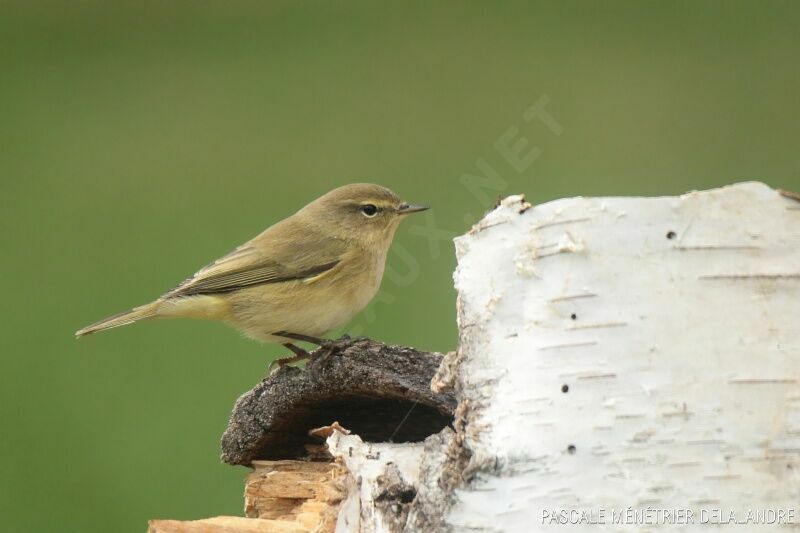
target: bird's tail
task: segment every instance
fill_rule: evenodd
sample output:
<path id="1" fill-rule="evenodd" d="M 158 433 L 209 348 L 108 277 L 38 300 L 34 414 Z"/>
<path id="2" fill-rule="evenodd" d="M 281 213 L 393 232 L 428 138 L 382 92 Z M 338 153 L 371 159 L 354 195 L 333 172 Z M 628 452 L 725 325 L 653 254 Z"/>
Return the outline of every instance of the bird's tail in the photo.
<path id="1" fill-rule="evenodd" d="M 76 337 L 82 337 L 95 332 L 113 328 L 133 323 L 140 320 L 156 316 L 159 307 L 161 302 L 157 300 L 155 301 L 111 316 L 78 330 L 75 334 Z"/>

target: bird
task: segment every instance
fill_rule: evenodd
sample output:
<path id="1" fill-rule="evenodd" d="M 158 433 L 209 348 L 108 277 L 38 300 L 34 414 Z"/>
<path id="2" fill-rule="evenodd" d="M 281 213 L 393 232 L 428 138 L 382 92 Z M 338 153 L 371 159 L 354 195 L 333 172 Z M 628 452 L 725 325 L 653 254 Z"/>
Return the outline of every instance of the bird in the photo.
<path id="1" fill-rule="evenodd" d="M 78 330 L 74 335 L 78 337 L 148 319 L 161 318 L 188 318 L 216 320 L 232 326 L 258 342 L 283 344 L 294 356 L 277 360 L 280 366 L 307 358 L 310 354 L 296 344 L 298 340 L 322 345 L 327 341 L 321 337 L 351 321 L 374 297 L 380 286 L 388 253 L 398 226 L 408 215 L 426 210 L 428 206 L 409 204 L 388 188 L 368 183 L 354 183 L 332 190 L 200 270 L 174 288 L 151 302 L 111 316 Z"/>

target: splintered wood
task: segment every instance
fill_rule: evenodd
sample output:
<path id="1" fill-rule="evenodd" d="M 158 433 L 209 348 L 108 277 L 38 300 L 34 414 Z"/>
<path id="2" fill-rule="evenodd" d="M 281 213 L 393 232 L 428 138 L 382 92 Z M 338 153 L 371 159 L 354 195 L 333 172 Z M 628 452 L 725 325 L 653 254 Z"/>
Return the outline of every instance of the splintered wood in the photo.
<path id="1" fill-rule="evenodd" d="M 276 520 L 292 520 L 310 529 L 326 524 L 322 531 L 333 530 L 337 515 L 331 512 L 345 496 L 338 481 L 345 474 L 341 467 L 329 462 L 275 461 L 253 461 L 255 471 L 248 476 L 245 493 L 245 511 L 247 517 Z"/>
<path id="2" fill-rule="evenodd" d="M 263 532 L 280 533 L 301 533 L 309 531 L 296 523 L 272 520 L 252 519 L 229 516 L 221 516 L 207 519 L 189 521 L 167 520 L 151 520 L 149 526 L 148 533 L 259 533 Z"/>
<path id="3" fill-rule="evenodd" d="M 331 462 L 287 461 L 253 461 L 254 471 L 248 475 L 245 492 L 245 517 L 218 517 L 197 521 L 152 520 L 149 525 L 149 533 L 214 533 L 259 532 L 296 533 L 313 531 L 321 533 L 335 531 L 339 504 L 344 498 L 342 483 L 346 473 L 340 466 Z"/>

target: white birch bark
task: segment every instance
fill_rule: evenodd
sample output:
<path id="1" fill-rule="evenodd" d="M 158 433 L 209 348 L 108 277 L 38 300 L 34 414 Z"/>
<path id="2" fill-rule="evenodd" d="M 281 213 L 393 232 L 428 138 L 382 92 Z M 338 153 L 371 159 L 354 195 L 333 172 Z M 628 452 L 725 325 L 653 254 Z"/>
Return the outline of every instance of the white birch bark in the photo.
<path id="1" fill-rule="evenodd" d="M 465 437 L 476 467 L 487 471 L 480 481 L 461 491 L 448 520 L 453 526 L 488 531 L 566 531 L 565 525 L 552 525 L 544 512 L 573 509 L 606 514 L 606 531 L 648 529 L 648 524 L 612 525 L 612 509 L 693 509 L 694 529 L 703 530 L 701 510 L 721 509 L 721 518 L 745 519 L 750 509 L 796 509 L 800 503 L 800 221 L 799 204 L 760 183 L 745 183 L 724 188 L 666 198 L 578 198 L 562 200 L 526 209 L 522 197 L 511 197 L 456 243 L 459 263 L 455 278 L 459 294 L 462 400 L 472 403 Z M 753 525 L 746 530 L 775 529 L 775 525 Z M 666 521 L 649 512 L 656 523 Z"/>

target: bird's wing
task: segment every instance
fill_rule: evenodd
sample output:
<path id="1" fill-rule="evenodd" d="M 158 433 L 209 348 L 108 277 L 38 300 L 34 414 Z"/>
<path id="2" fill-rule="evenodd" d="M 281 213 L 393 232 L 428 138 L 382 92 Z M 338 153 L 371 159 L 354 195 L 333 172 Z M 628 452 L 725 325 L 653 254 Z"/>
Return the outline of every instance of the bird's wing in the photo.
<path id="1" fill-rule="evenodd" d="M 271 231 L 271 228 L 259 236 L 205 267 L 171 291 L 166 294 L 166 298 L 206 294 L 225 293 L 265 283 L 276 283 L 309 279 L 331 270 L 340 262 L 345 251 L 345 243 L 332 239 L 323 240 L 318 234 L 308 235 L 307 229 L 301 239 L 289 224 L 283 227 L 284 231 Z"/>

